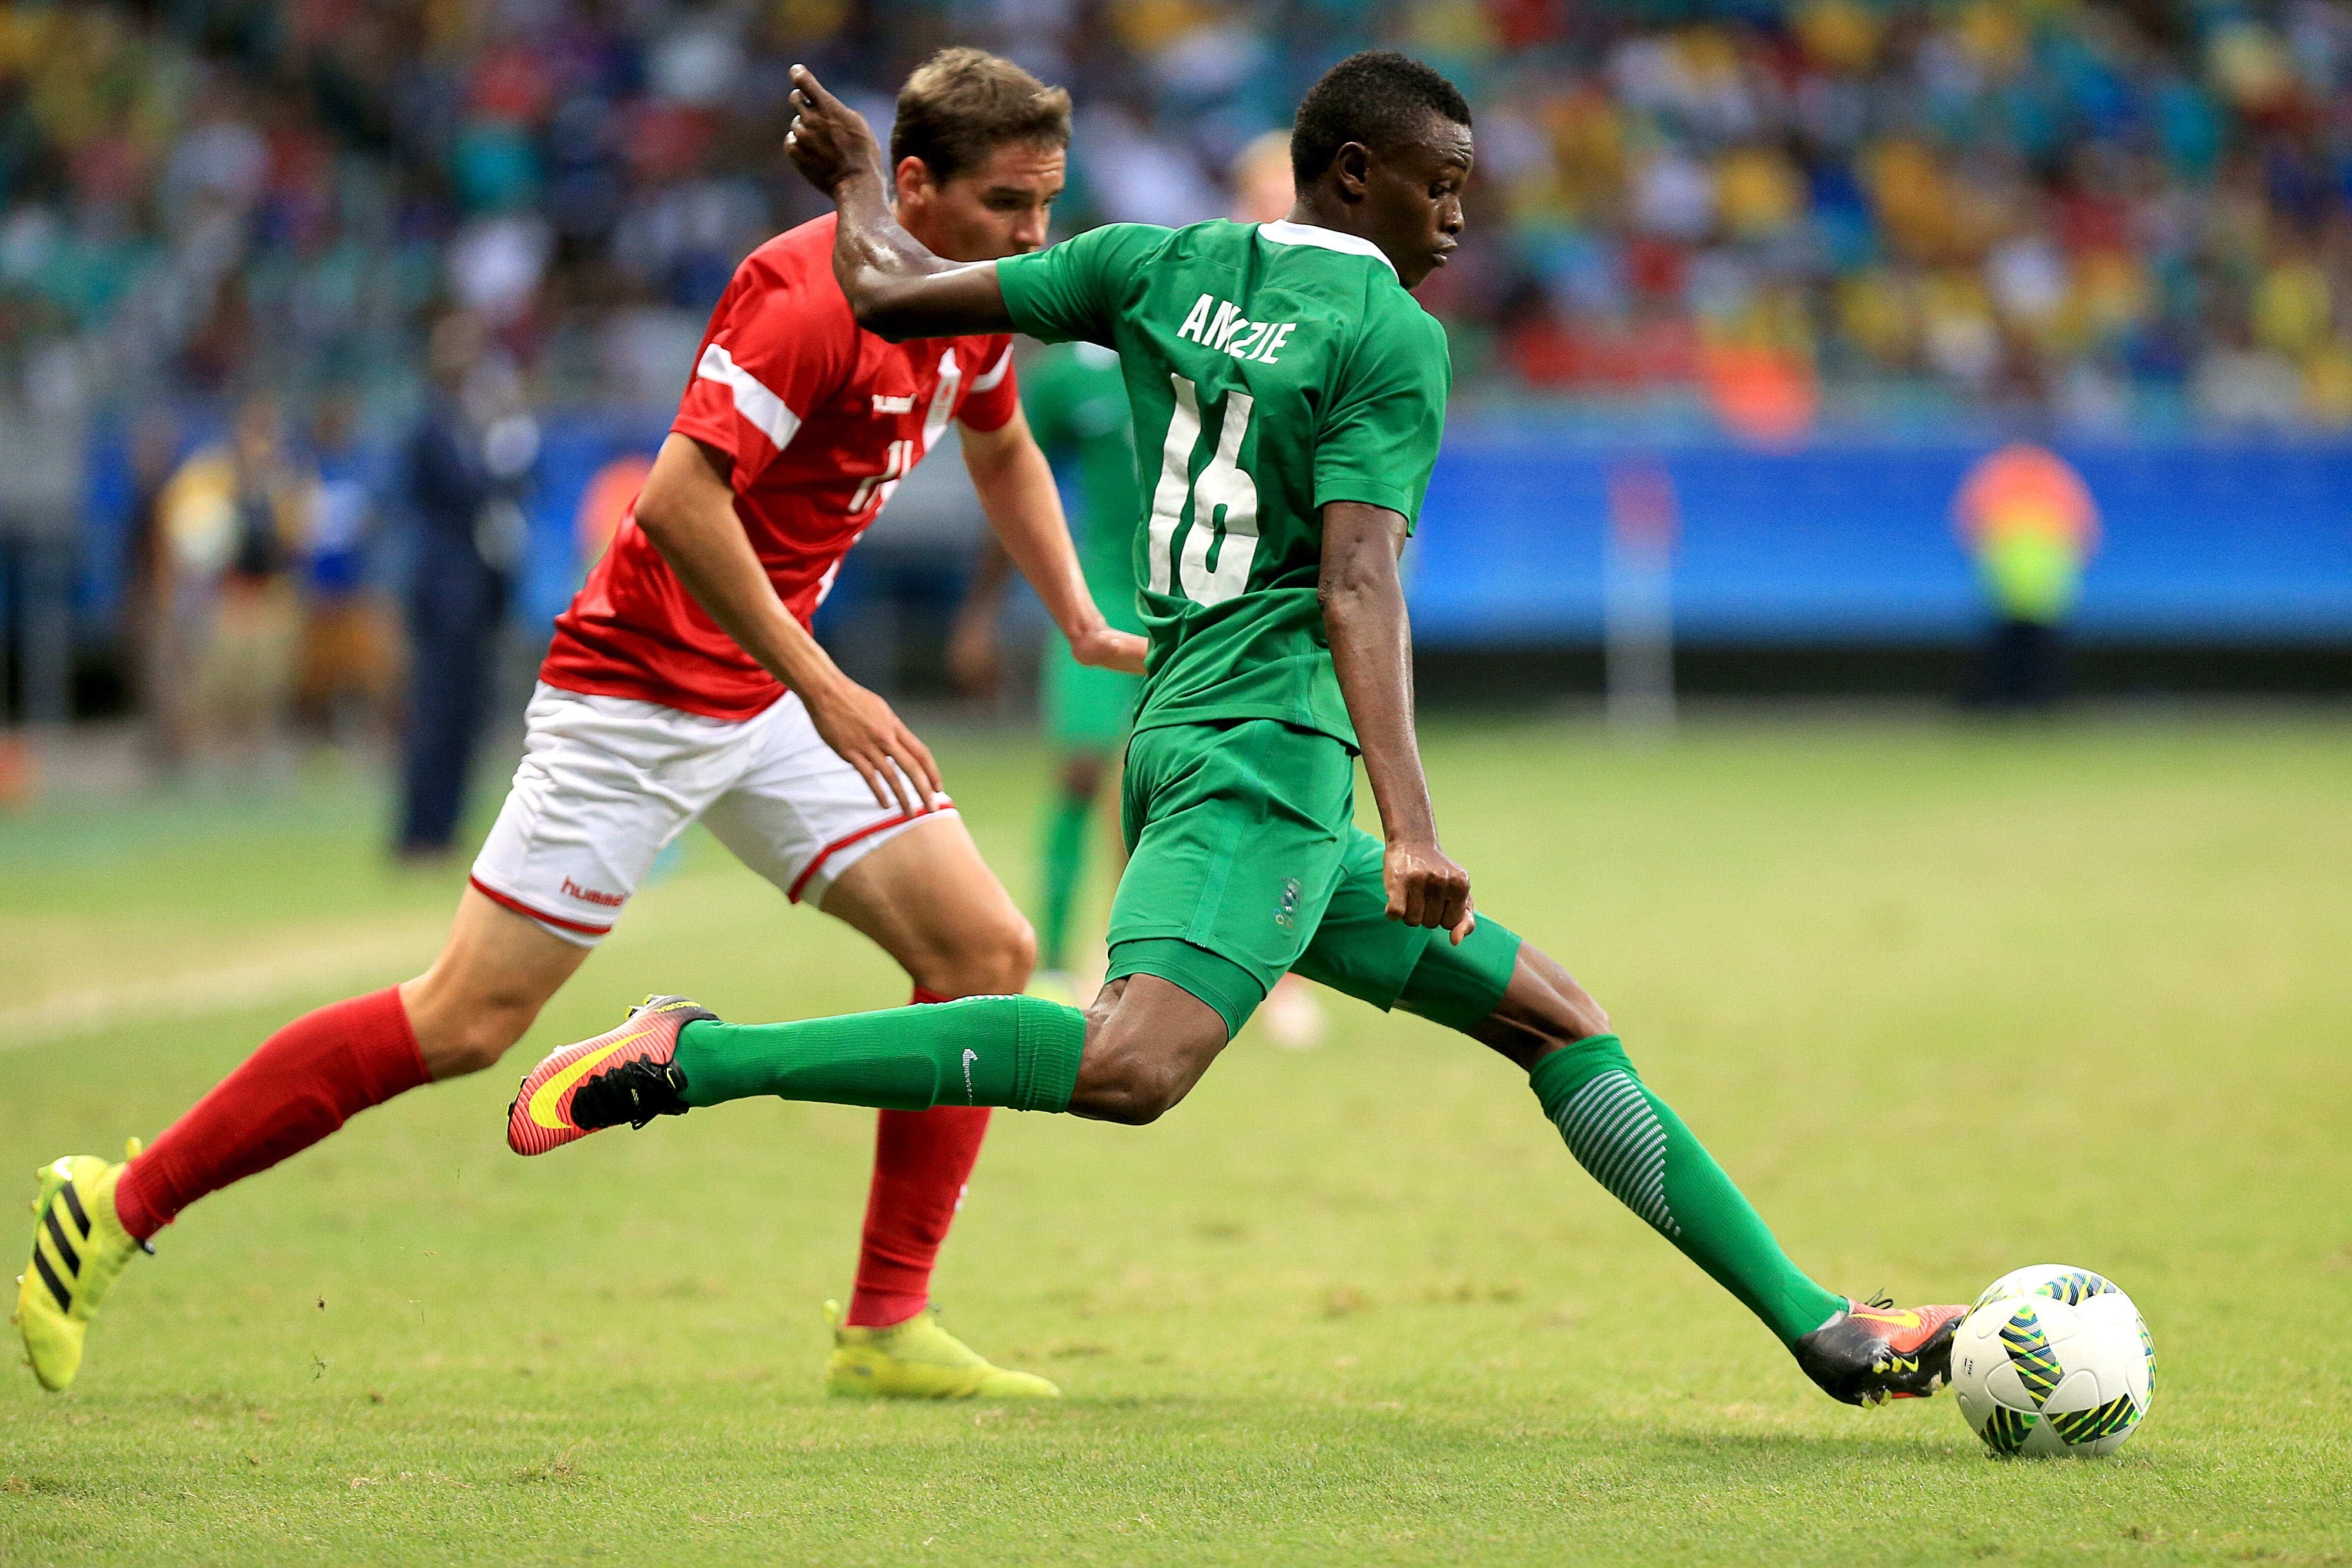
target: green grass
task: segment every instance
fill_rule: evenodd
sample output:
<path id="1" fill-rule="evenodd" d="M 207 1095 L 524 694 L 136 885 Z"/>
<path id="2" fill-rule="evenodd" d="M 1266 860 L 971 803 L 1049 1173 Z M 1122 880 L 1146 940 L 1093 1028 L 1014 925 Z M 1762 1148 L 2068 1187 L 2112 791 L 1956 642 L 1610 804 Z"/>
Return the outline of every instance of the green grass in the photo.
<path id="1" fill-rule="evenodd" d="M 1948 1401 L 1860 1413 L 1822 1400 L 1768 1335 L 1580 1172 L 1506 1064 L 1427 1026 L 1339 1002 L 1329 1045 L 1291 1054 L 1245 1036 L 1179 1113 L 1142 1131 L 1002 1113 L 938 1283 L 950 1324 L 1003 1360 L 1055 1375 L 1071 1396 L 1050 1408 L 874 1407 L 821 1398 L 819 1300 L 845 1291 L 871 1130 L 862 1112 L 743 1104 L 525 1163 L 499 1145 L 509 1070 L 409 1096 L 278 1170 L 193 1208 L 110 1301 L 77 1390 L 46 1397 L 25 1374 L 0 1386 L 0 1563 L 274 1563 L 2352 1562 L 2352 837 L 2345 828 L 2352 747 L 2332 723 L 2196 721 L 2004 734 L 1909 724 L 1704 724 L 1652 750 L 1566 725 L 1442 730 L 1429 747 L 1442 819 L 1486 907 L 1567 960 L 1612 1009 L 1638 1063 L 1746 1186 L 1797 1259 L 1833 1289 L 1962 1301 L 2009 1267 L 2061 1260 L 2105 1270 L 2136 1296 L 2164 1353 L 2156 1410 L 2114 1460 L 2023 1464 L 1986 1458 Z M 375 864 L 376 803 L 331 791 L 238 816 L 219 804 L 66 810 L 0 825 L 0 975 L 14 999 L 303 953 L 387 920 L 428 937 L 457 876 L 393 878 Z M 512 1060 L 597 1028 L 645 988 L 687 989 L 734 1018 L 812 1014 L 897 1000 L 895 971 L 846 931 L 782 901 L 706 842 L 654 887 Z M 295 977 L 288 996 L 188 1019 L 133 1021 L 0 1055 L 0 1173 L 159 1128 L 290 1012 L 341 992 Z M 1021 883 L 1042 767 L 1021 748 L 966 739 L 943 752 L 990 857 Z"/>

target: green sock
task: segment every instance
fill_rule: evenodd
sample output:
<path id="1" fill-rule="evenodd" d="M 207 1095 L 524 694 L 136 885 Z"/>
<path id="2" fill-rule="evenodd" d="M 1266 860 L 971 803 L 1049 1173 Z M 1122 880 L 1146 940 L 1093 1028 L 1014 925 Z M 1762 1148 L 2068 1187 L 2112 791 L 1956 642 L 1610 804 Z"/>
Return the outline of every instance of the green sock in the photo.
<path id="1" fill-rule="evenodd" d="M 681 1030 L 675 1060 L 687 1080 L 684 1100 L 697 1108 L 756 1095 L 891 1109 L 923 1110 L 940 1104 L 1000 1106 L 1022 1110 L 1066 1111 L 1076 1083 L 1085 1037 L 1085 1017 L 1076 1009 L 1027 996 L 984 996 L 859 1014 L 759 1026 L 698 1020 Z"/>
<path id="2" fill-rule="evenodd" d="M 1084 867 L 1092 816 L 1091 802 L 1066 792 L 1057 792 L 1049 807 L 1042 838 L 1044 893 L 1039 950 L 1039 967 L 1049 971 L 1067 968 L 1066 947 L 1070 921 Z"/>
<path id="3" fill-rule="evenodd" d="M 1671 1108 L 1643 1086 L 1615 1034 L 1583 1039 L 1538 1061 L 1530 1075 L 1530 1086 L 1575 1156 L 1592 1176 L 1757 1314 L 1786 1343 L 1819 1328 L 1847 1305 L 1844 1299 L 1822 1289 L 1790 1261 L 1759 1215 Z"/>

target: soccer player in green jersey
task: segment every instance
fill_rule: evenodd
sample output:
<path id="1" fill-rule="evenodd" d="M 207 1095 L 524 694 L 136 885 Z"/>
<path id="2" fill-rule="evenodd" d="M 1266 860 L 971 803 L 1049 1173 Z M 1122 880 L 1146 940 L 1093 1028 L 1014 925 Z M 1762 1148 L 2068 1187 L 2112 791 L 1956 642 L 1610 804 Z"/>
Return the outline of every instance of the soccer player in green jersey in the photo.
<path id="1" fill-rule="evenodd" d="M 1278 224 L 1110 225 L 1031 256 L 956 265 L 929 253 L 893 218 L 870 130 L 798 67 L 791 156 L 839 208 L 835 268 L 860 323 L 888 339 L 1014 329 L 1047 340 L 1089 340 L 1118 353 L 1150 482 L 1134 547 L 1150 663 L 1127 757 L 1123 824 L 1132 854 L 1111 914 L 1109 979 L 1085 1011 L 1032 997 L 1002 997 L 766 1026 L 728 1025 L 683 998 L 653 998 L 617 1030 L 554 1052 L 525 1081 L 520 1099 L 560 1109 L 572 1136 L 755 1094 L 876 1106 L 985 1103 L 1148 1124 L 1178 1103 L 1286 969 L 1463 1031 L 1524 1068 L 1543 1111 L 1588 1172 L 1759 1317 L 1826 1393 L 1853 1404 L 1933 1394 L 1946 1379 L 1958 1305 L 1900 1309 L 1832 1294 L 1800 1271 L 1706 1148 L 1639 1076 L 1600 1007 L 1559 964 L 1472 907 L 1469 875 L 1441 849 L 1413 730 L 1409 632 L 1397 566 L 1437 455 L 1450 375 L 1444 330 L 1408 293 L 1457 247 L 1473 146 L 1469 108 L 1444 77 L 1402 56 L 1377 51 L 1336 65 L 1301 102 L 1291 142 L 1298 204 Z M 1360 753 L 1386 841 L 1352 825 L 1352 778 Z"/>
<path id="2" fill-rule="evenodd" d="M 1057 468 L 1075 460 L 1078 505 L 1069 516 L 1087 587 L 1114 629 L 1140 633 L 1130 541 L 1138 498 L 1131 414 L 1117 354 L 1093 343 L 1076 342 L 1050 347 L 1022 366 L 1022 404 L 1037 444 Z M 1127 736 L 1141 680 L 1122 672 L 1080 664 L 1050 641 L 1045 653 L 1042 696 L 1047 734 L 1059 758 L 1055 787 L 1043 828 L 1035 994 L 1071 1000 L 1070 926 L 1086 860 L 1095 803 Z M 995 684 L 994 625 L 1011 568 L 1010 559 L 990 533 L 982 541 L 980 564 L 950 643 L 950 667 L 967 688 L 984 691 Z"/>

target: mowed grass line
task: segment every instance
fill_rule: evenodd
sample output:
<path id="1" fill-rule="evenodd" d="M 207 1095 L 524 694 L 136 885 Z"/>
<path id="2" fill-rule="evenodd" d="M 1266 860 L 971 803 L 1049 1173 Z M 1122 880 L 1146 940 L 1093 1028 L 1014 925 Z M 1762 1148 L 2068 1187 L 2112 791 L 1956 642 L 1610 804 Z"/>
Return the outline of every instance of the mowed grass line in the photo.
<path id="1" fill-rule="evenodd" d="M 2352 842 L 2341 829 L 2352 749 L 2332 724 L 2201 722 L 2001 734 L 1902 724 L 1706 724 L 1648 751 L 1571 726 L 1442 728 L 1429 745 L 1442 821 L 1486 909 L 1563 956 L 1611 1007 L 1637 1061 L 1753 1195 L 1797 1259 L 1833 1288 L 1960 1300 L 2011 1266 L 2063 1260 L 2107 1270 L 2147 1311 L 2161 1351 L 2156 1413 L 2115 1461 L 2021 1465 L 1986 1458 L 1947 1401 L 1862 1413 L 1822 1401 L 1765 1333 L 1577 1169 L 1510 1069 L 1428 1026 L 1339 1002 L 1330 1045 L 1289 1054 L 1244 1035 L 1183 1108 L 1149 1130 L 1001 1114 L 938 1283 L 951 1324 L 1003 1360 L 1050 1371 L 1072 1396 L 1052 1407 L 872 1407 L 821 1398 L 819 1299 L 845 1291 L 872 1122 L 836 1108 L 744 1104 L 522 1162 L 499 1144 L 508 1070 L 409 1096 L 270 1175 L 203 1203 L 125 1276 L 72 1395 L 47 1397 L 22 1374 L 0 1393 L 0 1563 L 1757 1563 L 2352 1561 L 2352 1068 L 2343 1046 L 2352 1007 Z M 74 876 L 45 873 L 39 821 L 10 826 L 0 920 L 144 933 L 196 912 L 209 941 L 243 955 L 388 907 L 410 919 L 456 887 L 375 873 L 372 814 L 329 804 L 284 812 L 274 832 L 130 832 L 144 885 L 126 889 L 103 834 L 47 823 Z M 787 1016 L 894 1002 L 903 982 L 855 936 L 782 901 L 706 843 L 646 894 L 510 1063 L 598 1026 L 645 988 L 686 989 L 736 1017 Z M 299 1002 L 121 1028 L 5 1059 L 0 1173 L 156 1129 Z M 968 739 L 942 750 L 984 850 L 1020 886 L 1042 765 L 1024 748 Z"/>

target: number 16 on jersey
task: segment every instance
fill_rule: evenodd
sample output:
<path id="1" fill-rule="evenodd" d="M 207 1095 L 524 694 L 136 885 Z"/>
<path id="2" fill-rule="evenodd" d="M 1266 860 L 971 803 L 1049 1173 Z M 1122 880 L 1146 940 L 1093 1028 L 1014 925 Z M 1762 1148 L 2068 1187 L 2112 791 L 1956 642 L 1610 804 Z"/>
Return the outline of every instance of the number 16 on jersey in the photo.
<path id="1" fill-rule="evenodd" d="M 1153 495 L 1148 531 L 1147 586 L 1154 592 L 1177 595 L 1205 606 L 1218 604 L 1244 592 L 1258 541 L 1256 486 L 1238 460 L 1255 402 L 1250 394 L 1237 391 L 1226 394 L 1215 451 L 1197 479 L 1191 478 L 1192 463 L 1202 434 L 1202 416 L 1194 382 L 1171 373 L 1174 405 L 1163 448 L 1161 473 Z M 1180 554 L 1173 549 L 1176 533 L 1188 511 L 1193 520 Z"/>

